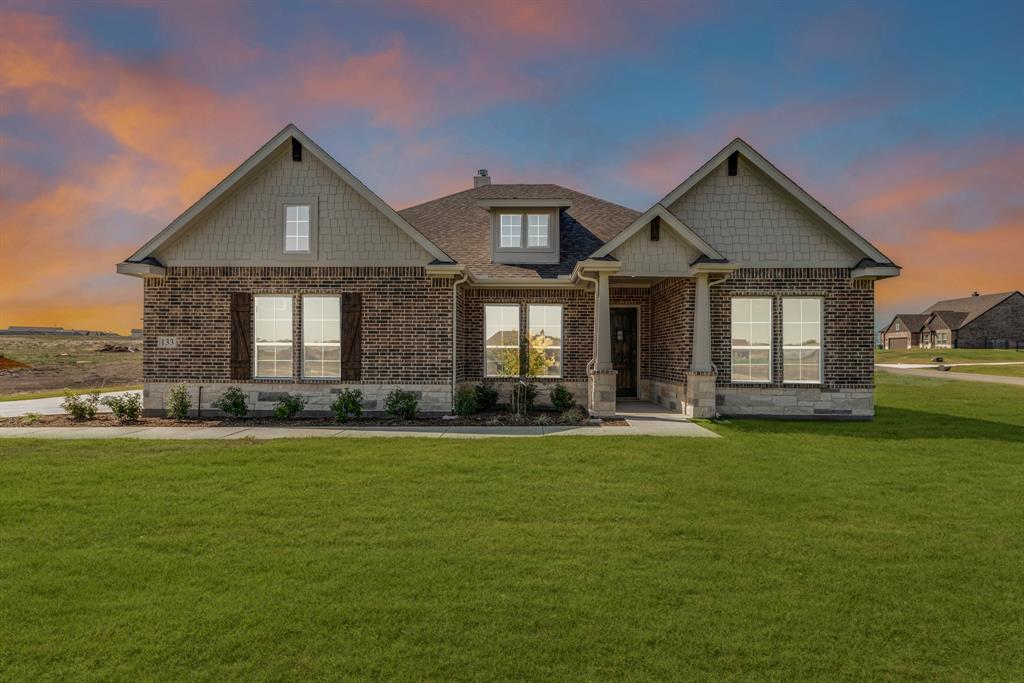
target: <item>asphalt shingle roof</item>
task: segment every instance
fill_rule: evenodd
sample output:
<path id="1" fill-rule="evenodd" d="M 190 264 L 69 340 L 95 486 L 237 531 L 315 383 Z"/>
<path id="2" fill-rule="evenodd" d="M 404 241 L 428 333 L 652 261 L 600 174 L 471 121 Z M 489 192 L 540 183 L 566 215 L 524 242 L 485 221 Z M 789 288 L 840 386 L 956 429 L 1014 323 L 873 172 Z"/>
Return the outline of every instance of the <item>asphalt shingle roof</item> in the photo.
<path id="1" fill-rule="evenodd" d="M 951 325 L 951 329 L 959 329 L 1004 300 L 1017 292 L 1011 291 L 1000 293 L 974 296 L 940 301 L 934 304 L 924 312 L 929 313 L 939 313 L 943 320 Z M 954 321 L 945 316 L 945 312 L 954 312 L 966 314 L 953 328 Z"/>
<path id="2" fill-rule="evenodd" d="M 920 332 L 920 331 L 930 317 L 930 314 L 897 314 L 896 318 L 899 318 L 907 326 L 908 330 L 914 333 Z"/>
<path id="3" fill-rule="evenodd" d="M 399 214 L 456 261 L 465 265 L 475 277 L 552 278 L 570 274 L 577 262 L 586 258 L 640 216 L 640 212 L 554 184 L 493 184 L 470 189 L 401 210 Z M 565 199 L 572 205 L 561 211 L 560 230 L 560 262 L 556 264 L 534 264 L 512 265 L 492 263 L 490 255 L 491 234 L 490 213 L 477 202 L 488 199 L 536 199 L 540 200 Z"/>

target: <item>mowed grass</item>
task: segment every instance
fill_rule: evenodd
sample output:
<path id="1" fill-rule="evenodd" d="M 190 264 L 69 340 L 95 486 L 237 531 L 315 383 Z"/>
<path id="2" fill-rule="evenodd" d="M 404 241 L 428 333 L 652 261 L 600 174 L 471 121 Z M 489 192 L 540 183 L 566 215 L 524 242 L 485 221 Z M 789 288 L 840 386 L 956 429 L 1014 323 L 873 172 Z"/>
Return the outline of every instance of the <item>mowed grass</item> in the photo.
<path id="1" fill-rule="evenodd" d="M 618 437 L 468 440 L 301 440 L 262 443 L 0 440 L 0 679 L 233 679 L 529 680 L 670 679 L 1020 680 L 1024 654 L 1024 389 L 1012 386 L 952 383 L 879 375 L 878 418 L 874 423 L 816 424 L 742 420 L 715 426 L 725 438 L 716 440 Z"/>
<path id="2" fill-rule="evenodd" d="M 950 369 L 951 372 L 992 375 L 1016 377 L 1024 377 L 1024 363 L 1017 365 L 978 365 L 958 366 Z"/>
<path id="3" fill-rule="evenodd" d="M 912 349 L 910 350 L 875 350 L 875 358 L 877 363 L 896 363 L 925 364 L 932 363 L 933 358 L 942 357 L 945 363 L 1024 362 L 1024 351 L 997 349 Z"/>

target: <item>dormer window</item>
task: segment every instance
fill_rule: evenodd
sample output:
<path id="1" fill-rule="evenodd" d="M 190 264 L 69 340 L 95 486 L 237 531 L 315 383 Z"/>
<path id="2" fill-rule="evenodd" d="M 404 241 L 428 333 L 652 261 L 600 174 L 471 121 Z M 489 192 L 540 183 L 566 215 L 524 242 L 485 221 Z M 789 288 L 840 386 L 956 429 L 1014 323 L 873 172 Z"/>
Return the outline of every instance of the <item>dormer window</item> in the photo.
<path id="1" fill-rule="evenodd" d="M 477 204 L 489 211 L 492 229 L 491 254 L 493 263 L 514 264 L 553 264 L 559 262 L 559 230 L 562 212 L 571 207 L 571 201 L 564 199 L 499 198 L 495 199 L 482 199 Z"/>
<path id="2" fill-rule="evenodd" d="M 517 248 L 521 247 L 521 237 L 522 215 L 518 214 L 501 214 L 500 219 L 500 244 L 502 248 Z"/>
<path id="3" fill-rule="evenodd" d="M 547 247 L 549 243 L 549 214 L 528 214 L 528 242 L 527 246 L 532 247 Z"/>

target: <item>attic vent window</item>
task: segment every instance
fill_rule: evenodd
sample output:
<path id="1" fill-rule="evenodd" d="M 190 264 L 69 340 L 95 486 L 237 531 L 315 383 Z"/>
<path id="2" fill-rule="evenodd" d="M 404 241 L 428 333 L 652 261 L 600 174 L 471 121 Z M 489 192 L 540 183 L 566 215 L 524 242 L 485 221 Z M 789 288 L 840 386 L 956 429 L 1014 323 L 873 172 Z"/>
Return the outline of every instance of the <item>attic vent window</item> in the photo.
<path id="1" fill-rule="evenodd" d="M 650 241 L 660 241 L 660 216 L 656 216 L 652 218 L 650 225 Z"/>
<path id="2" fill-rule="evenodd" d="M 288 205 L 286 209 L 285 242 L 285 253 L 310 253 L 310 205 Z"/>
<path id="3" fill-rule="evenodd" d="M 739 152 L 733 152 L 728 158 L 728 176 L 737 176 L 738 172 L 738 164 Z"/>
<path id="4" fill-rule="evenodd" d="M 292 160 L 296 162 L 302 162 L 302 145 L 297 139 L 293 138 L 291 139 L 292 147 Z"/>

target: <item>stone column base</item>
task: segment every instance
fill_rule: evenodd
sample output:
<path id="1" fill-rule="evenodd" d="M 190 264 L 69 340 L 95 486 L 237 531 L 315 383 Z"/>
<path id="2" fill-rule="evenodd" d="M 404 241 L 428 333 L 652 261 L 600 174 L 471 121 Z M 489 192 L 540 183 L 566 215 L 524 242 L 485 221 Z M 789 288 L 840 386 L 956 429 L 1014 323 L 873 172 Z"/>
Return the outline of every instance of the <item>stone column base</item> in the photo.
<path id="1" fill-rule="evenodd" d="M 714 418 L 717 412 L 716 399 L 716 372 L 688 372 L 687 377 L 685 407 L 685 413 L 687 417 L 702 418 Z"/>
<path id="2" fill-rule="evenodd" d="M 588 394 L 588 412 L 595 417 L 613 417 L 616 413 L 616 378 L 617 372 L 613 370 L 591 370 L 588 374 L 589 379 Z"/>

